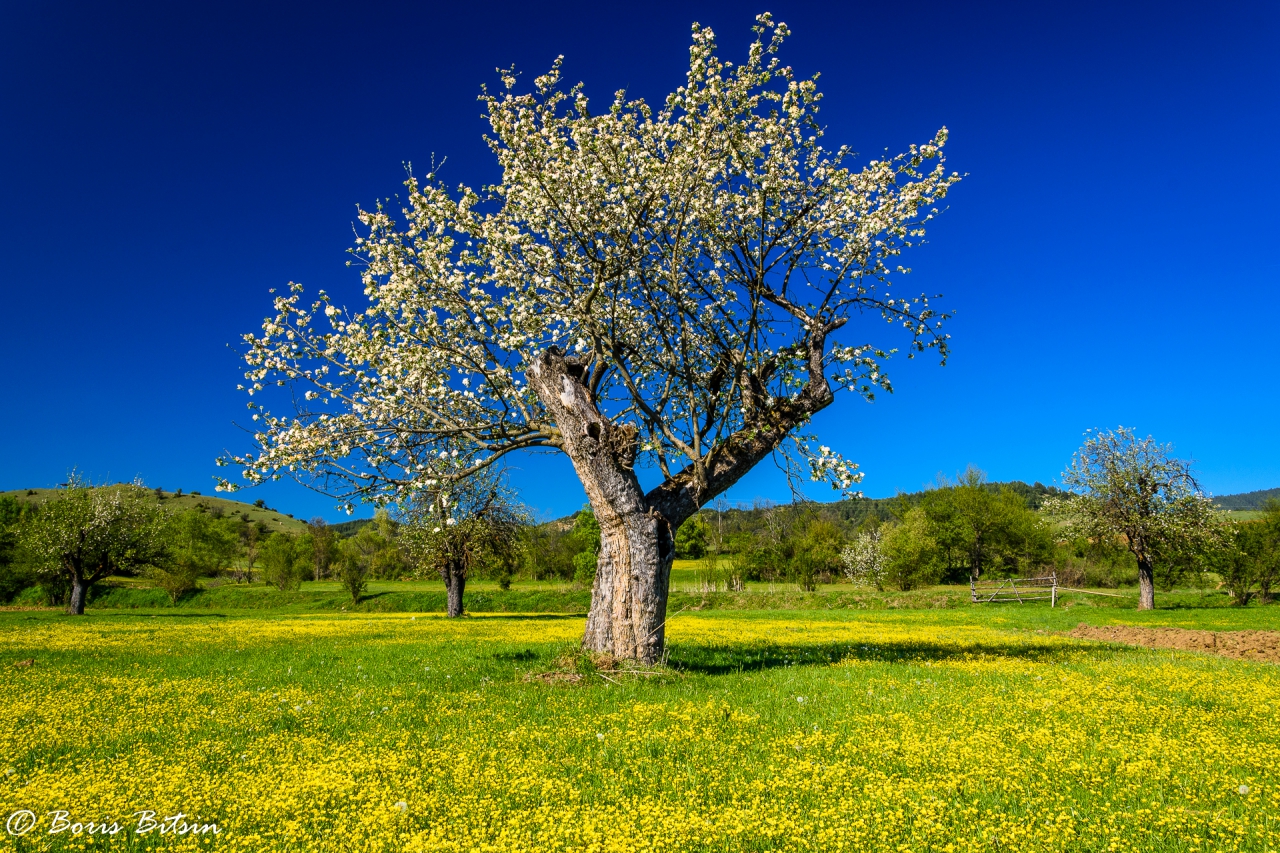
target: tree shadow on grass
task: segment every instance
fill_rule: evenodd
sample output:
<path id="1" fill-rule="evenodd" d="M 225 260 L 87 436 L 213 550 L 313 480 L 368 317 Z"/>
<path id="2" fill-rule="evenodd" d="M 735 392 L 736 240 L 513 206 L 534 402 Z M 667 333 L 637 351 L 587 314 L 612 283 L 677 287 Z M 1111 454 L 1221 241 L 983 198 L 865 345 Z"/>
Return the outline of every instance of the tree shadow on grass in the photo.
<path id="1" fill-rule="evenodd" d="M 707 675 L 723 675 L 798 666 L 824 666 L 846 661 L 910 664 L 983 658 L 1017 659 L 1037 663 L 1051 663 L 1067 661 L 1080 652 L 1080 647 L 1042 644 L 1037 642 L 941 644 L 924 642 L 878 643 L 820 643 L 763 644 L 749 647 L 680 645 L 672 653 L 669 663 L 674 669 Z M 1113 649 L 1089 648 L 1090 654 L 1113 654 Z"/>

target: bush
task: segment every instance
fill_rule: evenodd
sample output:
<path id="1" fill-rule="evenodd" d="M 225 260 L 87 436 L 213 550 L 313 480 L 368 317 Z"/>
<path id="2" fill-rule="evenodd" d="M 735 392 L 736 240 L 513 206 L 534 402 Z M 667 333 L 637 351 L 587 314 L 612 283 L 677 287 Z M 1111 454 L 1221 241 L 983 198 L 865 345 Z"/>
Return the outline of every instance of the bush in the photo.
<path id="1" fill-rule="evenodd" d="M 186 560 L 175 560 L 166 565 L 149 568 L 145 575 L 155 587 L 162 589 L 167 593 L 172 603 L 176 604 L 183 595 L 196 589 L 199 571 L 196 565 Z"/>
<path id="2" fill-rule="evenodd" d="M 61 573 L 54 574 L 40 573 L 38 581 L 38 585 L 41 601 L 45 606 L 60 607 L 67 605 L 70 601 L 71 583 L 65 574 Z"/>
<path id="3" fill-rule="evenodd" d="M 917 507 L 906 512 L 900 523 L 886 525 L 882 530 L 883 534 L 882 547 L 885 557 L 885 578 L 903 592 L 937 583 L 941 576 L 944 563 L 944 555 L 936 540 L 929 534 L 929 522 L 923 510 Z"/>
<path id="4" fill-rule="evenodd" d="M 598 562 L 597 554 L 589 550 L 580 552 L 574 556 L 572 561 L 574 569 L 573 581 L 584 586 L 590 586 L 594 583 Z"/>
<path id="5" fill-rule="evenodd" d="M 879 528 L 862 532 L 843 552 L 842 557 L 846 577 L 856 586 L 871 586 L 879 591 L 883 590 L 885 579 L 885 557 L 882 547 L 882 538 Z"/>
<path id="6" fill-rule="evenodd" d="M 677 558 L 684 559 L 700 559 L 706 554 L 708 529 L 705 521 L 700 515 L 696 514 L 689 518 L 677 529 L 674 545 Z"/>
<path id="7" fill-rule="evenodd" d="M 804 591 L 814 591 L 819 580 L 830 582 L 833 574 L 841 571 L 841 555 L 844 545 L 843 537 L 838 528 L 829 520 L 819 517 L 811 520 L 806 526 L 802 537 L 795 543 L 790 563 L 792 574 Z"/>
<path id="8" fill-rule="evenodd" d="M 299 589 L 305 572 L 309 567 L 307 556 L 299 553 L 296 541 L 292 537 L 274 532 L 262 546 L 261 559 L 264 580 L 282 591 L 295 591 Z"/>
<path id="9" fill-rule="evenodd" d="M 12 563 L 0 563 L 0 604 L 10 603 L 20 592 L 36 583 L 36 576 L 25 566 Z"/>
<path id="10" fill-rule="evenodd" d="M 21 591 L 36 582 L 34 569 L 25 564 L 19 551 L 17 529 L 22 520 L 32 512 L 29 506 L 20 503 L 11 496 L 0 497 L 0 603 L 8 603 Z"/>
<path id="11" fill-rule="evenodd" d="M 349 594 L 353 603 L 357 603 L 367 588 L 367 581 L 370 560 L 353 540 L 347 539 L 338 543 L 336 547 L 336 558 L 337 576 L 343 587 Z"/>

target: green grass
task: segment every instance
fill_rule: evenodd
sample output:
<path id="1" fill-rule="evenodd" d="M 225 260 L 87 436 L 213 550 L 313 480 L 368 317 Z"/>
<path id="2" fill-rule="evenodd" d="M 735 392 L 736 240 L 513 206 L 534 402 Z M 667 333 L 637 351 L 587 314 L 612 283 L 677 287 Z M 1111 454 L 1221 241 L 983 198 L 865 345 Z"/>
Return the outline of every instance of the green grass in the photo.
<path id="1" fill-rule="evenodd" d="M 1136 612 L 1136 589 L 1107 590 L 1121 598 L 1063 591 L 1057 608 L 1051 609 L 1047 602 L 971 604 L 968 586 L 942 585 L 907 592 L 866 590 L 846 584 L 820 585 L 816 592 L 804 592 L 793 584 L 749 584 L 746 592 L 686 592 L 679 575 L 689 569 L 676 568 L 668 603 L 669 614 L 714 612 L 922 610 L 989 613 L 981 618 L 1063 631 L 1084 620 L 1102 624 L 1164 624 L 1214 630 L 1280 628 L 1280 604 L 1233 606 L 1231 597 L 1218 590 L 1157 591 L 1157 612 Z M 437 580 L 373 581 L 357 604 L 336 581 L 304 582 L 297 592 L 283 592 L 262 583 L 244 584 L 222 581 L 184 596 L 174 606 L 163 591 L 149 587 L 143 578 L 113 578 L 92 588 L 88 610 L 136 610 L 148 613 L 190 612 L 309 614 L 314 613 L 441 613 L 447 605 L 443 583 Z M 558 581 L 517 581 L 505 592 L 492 580 L 470 580 L 463 606 L 471 613 L 516 613 L 585 614 L 590 604 L 590 590 Z M 11 607 L 29 609 L 41 606 L 38 588 L 20 594 Z"/>
<path id="2" fill-rule="evenodd" d="M 47 811 L 128 822 L 138 808 L 219 823 L 220 834 L 202 841 L 131 835 L 95 839 L 92 849 L 282 850 L 982 850 L 1111 851 L 1268 850 L 1280 845 L 1275 812 L 1280 802 L 1280 668 L 1189 653 L 1160 652 L 1069 640 L 1055 633 L 1083 622 L 1235 627 L 1275 624 L 1276 608 L 1175 607 L 1141 615 L 1120 607 L 956 606 L 940 609 L 898 609 L 683 612 L 669 619 L 669 666 L 628 675 L 564 657 L 582 634 L 582 618 L 561 614 L 491 614 L 456 620 L 413 614 L 256 612 L 161 608 L 152 613 L 98 608 L 80 619 L 42 611 L 0 613 L 0 810 L 32 809 L 43 821 L 39 835 L 0 839 L 0 850 L 70 850 L 86 839 L 48 833 Z M 529 677 L 567 667 L 588 674 L 577 684 Z"/>

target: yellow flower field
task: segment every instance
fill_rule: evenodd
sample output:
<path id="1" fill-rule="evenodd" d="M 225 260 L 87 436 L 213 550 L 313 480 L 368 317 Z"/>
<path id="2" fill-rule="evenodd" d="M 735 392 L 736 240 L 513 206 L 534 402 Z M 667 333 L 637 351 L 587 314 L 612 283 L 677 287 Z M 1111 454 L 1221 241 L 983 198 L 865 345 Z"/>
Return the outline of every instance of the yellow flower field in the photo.
<path id="1" fill-rule="evenodd" d="M 667 673 L 594 677 L 574 686 L 528 680 L 580 637 L 579 618 L 480 616 L 460 620 L 394 615 L 202 618 L 97 615 L 74 621 L 43 614 L 0 613 L 0 820 L 30 811 L 36 823 L 22 836 L 0 831 L 1 850 L 92 850 L 593 851 L 878 850 L 1179 851 L 1280 849 L 1280 674 L 1275 667 L 1180 653 L 1127 650 L 918 611 L 834 615 L 813 613 L 680 615 L 670 624 L 671 666 Z"/>

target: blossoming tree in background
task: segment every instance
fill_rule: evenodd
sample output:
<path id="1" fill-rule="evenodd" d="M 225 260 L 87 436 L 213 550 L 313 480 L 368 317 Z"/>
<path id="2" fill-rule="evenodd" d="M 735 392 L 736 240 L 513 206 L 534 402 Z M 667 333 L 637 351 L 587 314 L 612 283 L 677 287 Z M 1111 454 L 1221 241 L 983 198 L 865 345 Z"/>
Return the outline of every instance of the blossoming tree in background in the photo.
<path id="1" fill-rule="evenodd" d="M 461 617 L 464 611 L 463 598 L 467 579 L 480 565 L 487 565 L 508 577 L 520 557 L 521 531 L 528 520 L 497 469 L 487 467 L 459 481 L 439 484 L 428 492 L 420 492 L 406 515 L 411 521 L 402 529 L 402 541 L 419 567 L 439 575 L 446 585 L 448 617 Z"/>
<path id="2" fill-rule="evenodd" d="M 882 548 L 882 537 L 878 528 L 860 533 L 854 541 L 841 554 L 845 574 L 849 581 L 856 585 L 873 587 L 878 591 L 883 591 L 886 574 L 886 557 Z"/>
<path id="3" fill-rule="evenodd" d="M 1120 427 L 1113 431 L 1090 431 L 1068 469 L 1060 476 L 1070 495 L 1048 500 L 1043 507 L 1048 514 L 1065 516 L 1068 527 L 1075 533 L 1097 541 L 1121 539 L 1137 560 L 1140 592 L 1138 610 L 1154 609 L 1154 556 L 1157 550 L 1203 550 L 1221 544 L 1222 533 L 1210 499 L 1202 493 L 1188 461 L 1173 458 L 1171 445 L 1157 444 L 1151 436 L 1139 440 L 1131 429 Z"/>
<path id="4" fill-rule="evenodd" d="M 163 536 L 165 515 L 140 484 L 93 487 L 73 474 L 67 483 L 33 514 L 20 531 L 21 545 L 41 576 L 62 581 L 69 587 L 68 613 L 82 615 L 92 585 L 111 575 L 131 571 L 161 560 L 167 551 Z"/>
<path id="5" fill-rule="evenodd" d="M 806 424 L 844 388 L 871 399 L 876 389 L 892 390 L 881 365 L 892 351 L 873 342 L 876 327 L 900 326 L 911 356 L 933 348 L 946 360 L 945 318 L 925 297 L 899 296 L 890 279 L 909 271 L 897 263 L 901 251 L 923 240 L 924 226 L 959 176 L 944 169 L 945 128 L 924 144 L 853 170 L 848 147 L 824 148 L 816 79 L 799 79 L 776 56 L 788 29 L 762 14 L 745 63 L 721 60 L 711 30 L 694 26 L 687 81 L 656 107 L 618 92 L 604 110 L 593 110 L 581 86 L 563 87 L 559 60 L 522 95 L 513 72 L 502 74 L 503 92 L 483 94 L 502 180 L 480 190 L 444 187 L 434 174 L 410 179 L 400 216 L 382 205 L 359 215 L 365 230 L 352 251 L 362 266 L 368 306 L 356 312 L 339 309 L 325 293 L 306 303 L 298 284 L 279 297 L 260 335 L 247 335 L 248 393 L 291 384 L 306 386 L 294 413 L 275 414 L 253 401 L 257 451 L 220 460 L 240 466 L 250 483 L 290 475 L 342 499 L 406 505 L 444 481 L 462 479 L 517 451 L 553 449 L 569 455 L 601 526 L 602 542 L 585 641 L 588 648 L 648 662 L 661 656 L 674 533 L 684 521 L 788 441 L 815 478 L 847 491 L 861 479 L 856 467 L 806 435 Z M 644 465 L 662 479 L 646 492 L 635 473 Z"/>

